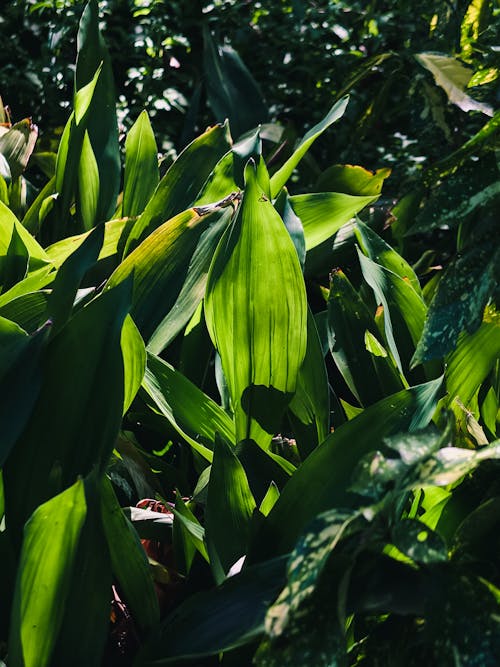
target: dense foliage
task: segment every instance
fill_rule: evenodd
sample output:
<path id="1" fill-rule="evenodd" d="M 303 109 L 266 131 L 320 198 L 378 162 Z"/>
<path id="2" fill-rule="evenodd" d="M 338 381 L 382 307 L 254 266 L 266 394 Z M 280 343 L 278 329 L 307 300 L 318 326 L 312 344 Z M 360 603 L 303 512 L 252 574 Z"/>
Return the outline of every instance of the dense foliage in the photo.
<path id="1" fill-rule="evenodd" d="M 72 105 L 65 104 L 68 41 L 83 7 L 64 2 L 12 4 L 2 24 L 38 31 L 47 53 L 27 54 L 20 43 L 11 55 L 32 64 L 34 77 L 23 79 L 13 111 L 0 106 L 0 422 L 1 490 L 0 656 L 9 667 L 61 665 L 237 665 L 496 666 L 500 661 L 500 571 L 498 565 L 500 352 L 498 206 L 500 197 L 497 156 L 500 116 L 494 105 L 499 73 L 493 58 L 493 3 L 477 0 L 445 9 L 420 3 L 413 18 L 396 2 L 372 3 L 367 11 L 358 3 L 255 3 L 172 3 L 169 15 L 162 3 L 101 2 L 89 1 L 79 21 Z M 180 100 L 177 121 L 167 114 L 168 131 L 156 137 L 147 111 L 166 111 L 172 96 Z M 10 117 L 27 101 L 25 86 L 32 86 L 33 118 L 51 119 L 45 135 L 27 118 Z M 158 58 L 176 72 L 168 95 L 157 69 Z M 52 78 L 33 63 L 54 56 Z M 303 78 L 287 79 L 288 64 L 305 67 Z M 2 80 L 4 102 L 11 102 L 12 80 Z M 159 161 L 158 146 L 177 149 Z M 221 121 L 196 134 L 209 117 Z M 156 130 L 164 128 L 159 114 L 152 114 Z M 267 48 L 270 28 L 275 31 L 275 46 Z M 151 67 L 138 55 L 145 48 Z M 123 40 L 133 46 L 124 58 Z M 310 105 L 292 103 L 306 95 Z"/>

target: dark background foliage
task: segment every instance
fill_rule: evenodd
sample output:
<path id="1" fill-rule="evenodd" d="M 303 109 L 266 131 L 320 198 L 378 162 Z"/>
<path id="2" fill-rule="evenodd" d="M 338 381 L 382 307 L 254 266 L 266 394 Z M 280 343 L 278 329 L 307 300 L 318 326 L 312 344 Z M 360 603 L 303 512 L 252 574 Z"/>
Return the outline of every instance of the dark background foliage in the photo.
<path id="1" fill-rule="evenodd" d="M 481 114 L 466 114 L 447 103 L 445 94 L 429 85 L 433 78 L 411 57 L 414 53 L 428 50 L 461 56 L 460 27 L 469 2 L 462 0 L 452 2 L 408 1 L 337 2 L 289 0 L 270 2 L 184 0 L 176 3 L 163 0 L 107 0 L 100 2 L 104 32 L 113 64 L 121 123 L 126 130 L 146 107 L 163 152 L 178 151 L 215 119 L 206 101 L 203 30 L 206 25 L 218 44 L 231 43 L 259 85 L 268 108 L 269 120 L 282 122 L 291 138 L 319 120 L 341 93 L 351 92 L 351 102 L 341 127 L 329 133 L 312 152 L 323 169 L 336 162 L 358 163 L 372 169 L 384 166 L 397 167 L 397 177 L 390 178 L 385 191 L 396 196 L 407 178 L 463 143 L 485 121 Z M 30 116 L 43 130 L 46 140 L 64 124 L 69 114 L 73 74 L 77 21 L 84 3 L 73 0 L 29 0 L 8 5 L 0 18 L 0 33 L 11 47 L 4 50 L 0 67 L 0 93 L 16 119 Z M 486 69 L 495 61 L 499 27 L 493 16 L 500 11 L 490 4 L 483 29 L 467 58 L 473 70 Z M 474 98 L 493 102 L 499 93 L 498 82 L 474 88 Z M 357 84 L 355 75 L 371 64 L 370 75 Z"/>

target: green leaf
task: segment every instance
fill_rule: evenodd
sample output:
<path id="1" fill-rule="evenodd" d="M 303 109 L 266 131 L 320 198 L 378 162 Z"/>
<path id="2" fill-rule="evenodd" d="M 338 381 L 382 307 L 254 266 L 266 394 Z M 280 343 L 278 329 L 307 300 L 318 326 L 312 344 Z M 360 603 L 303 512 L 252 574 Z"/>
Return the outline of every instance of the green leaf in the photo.
<path id="1" fill-rule="evenodd" d="M 483 322 L 478 330 L 473 334 L 462 333 L 459 339 L 456 348 L 447 358 L 446 383 L 448 394 L 447 402 L 449 406 L 457 396 L 467 408 L 480 385 L 484 382 L 500 356 L 500 314 L 491 311 L 493 315 Z"/>
<path id="2" fill-rule="evenodd" d="M 302 222 L 306 245 L 306 250 L 309 251 L 333 236 L 343 226 L 365 207 L 376 200 L 379 196 L 365 195 L 360 196 L 340 193 L 321 192 L 313 194 L 295 195 L 290 198 L 290 202 L 296 214 Z"/>
<path id="3" fill-rule="evenodd" d="M 75 572 L 74 567 L 80 534 L 86 515 L 86 505 L 83 481 L 79 479 L 67 490 L 40 506 L 26 524 L 13 606 L 13 615 L 9 645 L 9 662 L 15 667 L 43 667 L 51 664 L 51 657 L 65 613 L 68 592 Z"/>
<path id="4" fill-rule="evenodd" d="M 330 422 L 330 407 L 328 378 L 321 344 L 312 312 L 308 308 L 307 331 L 307 344 L 305 357 L 299 372 L 296 392 L 289 405 L 289 417 L 292 423 L 301 456 L 305 458 L 315 447 L 325 439 L 329 432 Z"/>
<path id="5" fill-rule="evenodd" d="M 448 561 L 448 553 L 446 545 L 440 535 L 430 529 L 420 521 L 413 519 L 404 519 L 396 523 L 391 534 L 391 540 L 398 550 L 417 563 L 424 564 L 440 563 Z"/>
<path id="6" fill-rule="evenodd" d="M 349 508 L 355 500 L 348 490 L 353 472 L 361 457 L 380 446 L 383 438 L 405 429 L 416 430 L 428 424 L 435 410 L 442 382 L 441 378 L 392 395 L 365 409 L 359 416 L 344 424 L 328 436 L 324 442 L 314 450 L 289 480 L 252 544 L 251 560 L 261 559 L 270 554 L 283 553 L 290 549 L 308 522 L 320 512 L 333 508 Z"/>
<path id="7" fill-rule="evenodd" d="M 78 191 L 77 204 L 80 217 L 81 215 L 83 229 L 88 230 L 92 229 L 97 221 L 100 186 L 100 180 L 97 162 L 92 147 L 87 129 L 84 135 L 78 169 Z"/>
<path id="8" fill-rule="evenodd" d="M 14 298 L 3 306 L 0 306 L 0 316 L 15 322 L 29 333 L 32 333 L 44 324 L 44 316 L 46 312 L 48 299 L 50 293 L 47 289 L 34 292 L 29 292 Z"/>
<path id="9" fill-rule="evenodd" d="M 121 336 L 121 348 L 123 357 L 124 377 L 124 395 L 123 414 L 126 413 L 140 388 L 144 375 L 146 367 L 146 351 L 144 342 L 132 318 L 128 314 L 124 321 Z"/>
<path id="10" fill-rule="evenodd" d="M 128 133 L 125 144 L 125 167 L 122 210 L 122 216 L 133 217 L 141 214 L 151 197 L 159 181 L 158 156 L 158 149 L 147 113 L 144 109 Z"/>
<path id="11" fill-rule="evenodd" d="M 130 283 L 126 282 L 94 299 L 74 315 L 63 329 L 51 341 L 44 354 L 42 384 L 39 398 L 30 419 L 10 456 L 5 468 L 6 495 L 11 511 L 13 531 L 18 530 L 36 506 L 72 483 L 78 475 L 86 475 L 95 467 L 102 471 L 106 466 L 120 428 L 123 405 L 123 362 L 120 344 L 122 326 L 130 303 Z M 40 448 L 40 433 L 44 433 L 45 447 Z"/>
<path id="12" fill-rule="evenodd" d="M 29 264 L 29 253 L 27 248 L 17 230 L 17 226 L 15 224 L 12 229 L 12 236 L 6 254 L 0 257 L 0 291 L 5 292 L 26 277 Z"/>
<path id="13" fill-rule="evenodd" d="M 77 667 L 100 667 L 109 631 L 110 607 L 110 592 L 112 584 L 112 578 L 110 557 L 105 538 L 100 513 L 99 477 L 92 473 L 85 481 L 85 495 L 87 507 L 86 519 L 81 531 L 74 566 L 75 575 L 72 579 L 66 599 L 66 609 L 51 664 L 71 664 Z M 79 647 L 75 655 L 75 646 Z"/>
<path id="14" fill-rule="evenodd" d="M 234 426 L 231 419 L 219 406 L 178 371 L 158 357 L 148 353 L 147 366 L 143 382 L 143 388 L 152 400 L 157 412 L 164 415 L 181 436 L 199 453 L 208 461 L 212 461 L 212 450 L 216 432 L 220 432 L 229 442 L 234 442 Z"/>
<path id="15" fill-rule="evenodd" d="M 294 170 L 302 158 L 316 139 L 332 124 L 341 118 L 344 113 L 350 97 L 346 96 L 335 103 L 325 117 L 305 134 L 295 149 L 293 154 L 275 174 L 271 177 L 271 194 L 274 198 L 286 183 Z"/>
<path id="16" fill-rule="evenodd" d="M 267 516 L 273 507 L 280 495 L 279 490 L 276 484 L 272 481 L 269 486 L 267 491 L 259 507 L 259 511 L 265 516 Z"/>
<path id="17" fill-rule="evenodd" d="M 22 222 L 23 227 L 31 234 L 35 235 L 38 233 L 44 218 L 43 214 L 48 202 L 54 202 L 53 196 L 55 193 L 55 175 L 44 185 L 24 215 Z"/>
<path id="18" fill-rule="evenodd" d="M 88 236 L 64 262 L 57 272 L 47 304 L 47 317 L 51 318 L 54 324 L 53 332 L 56 333 L 65 325 L 71 314 L 77 291 L 88 269 L 96 262 L 103 243 L 104 235 L 104 226 L 100 225 Z"/>
<path id="19" fill-rule="evenodd" d="M 174 549 L 178 544 L 177 549 L 182 548 L 183 554 L 182 554 L 186 564 L 185 575 L 189 572 L 192 560 L 194 556 L 194 552 L 198 551 L 207 562 L 209 562 L 209 557 L 205 543 L 205 530 L 198 520 L 189 508 L 184 502 L 178 490 L 176 494 L 175 507 L 173 511 L 175 518 L 173 528 Z"/>
<path id="20" fill-rule="evenodd" d="M 324 667 L 345 663 L 345 640 L 339 622 L 337 604 L 330 605 L 326 599 L 332 592 L 321 578 L 334 549 L 342 539 L 363 527 L 364 522 L 359 526 L 354 525 L 360 514 L 352 511 L 333 510 L 317 516 L 299 540 L 288 561 L 287 582 L 279 597 L 268 611 L 265 625 L 267 640 L 260 647 L 255 662 L 260 667 L 276 667 L 281 664 L 294 665 L 312 664 Z"/>
<path id="21" fill-rule="evenodd" d="M 255 165 L 250 161 L 245 170 L 246 186 L 235 222 L 225 233 L 220 242 L 210 269 L 205 300 L 205 313 L 208 330 L 221 357 L 223 370 L 230 392 L 235 418 L 237 440 L 253 438 L 266 449 L 285 408 L 296 389 L 298 375 L 306 352 L 306 293 L 299 260 L 291 239 L 280 217 L 264 194 L 257 180 Z M 268 285 L 276 286 L 272 291 Z"/>
<path id="22" fill-rule="evenodd" d="M 416 61 L 431 72 L 436 82 L 445 92 L 448 97 L 449 101 L 457 106 L 463 111 L 479 111 L 489 116 L 493 116 L 493 108 L 488 104 L 476 101 L 464 91 L 468 83 L 473 74 L 473 71 L 464 66 L 456 59 L 452 57 L 443 55 L 428 53 L 415 54 Z"/>
<path id="23" fill-rule="evenodd" d="M 148 350 L 159 355 L 172 341 L 188 323 L 203 299 L 205 292 L 209 269 L 216 248 L 229 222 L 229 210 L 225 209 L 210 217 L 210 224 L 200 235 L 193 253 L 190 258 L 187 273 L 177 298 L 169 311 L 153 332 L 148 343 Z"/>
<path id="24" fill-rule="evenodd" d="M 389 245 L 375 232 L 371 228 L 359 221 L 358 221 L 355 229 L 356 237 L 365 255 L 371 259 L 376 263 L 391 271 L 410 284 L 418 295 L 422 296 L 419 280 L 414 271 L 407 261 Z"/>
<path id="25" fill-rule="evenodd" d="M 158 666 L 178 663 L 181 658 L 199 660 L 205 656 L 214 655 L 246 644 L 260 637 L 263 631 L 266 612 L 270 601 L 274 599 L 284 583 L 286 558 L 279 558 L 248 568 L 229 578 L 220 587 L 192 595 L 164 620 L 158 632 L 145 642 L 136 659 L 138 667 Z"/>
<path id="26" fill-rule="evenodd" d="M 414 290 L 409 281 L 403 278 L 392 271 L 364 256 L 358 249 L 358 255 L 364 279 L 373 290 L 377 303 L 383 306 L 385 334 L 389 348 L 402 375 L 406 372 L 414 351 L 423 329 L 427 309 L 422 297 Z"/>
<path id="27" fill-rule="evenodd" d="M 0 464 L 2 468 L 11 449 L 25 428 L 39 394 L 42 380 L 42 371 L 40 359 L 48 337 L 48 327 L 41 329 L 30 337 L 14 323 L 0 317 L 0 390 L 3 398 L 0 404 L 0 427 L 2 434 L 0 450 Z"/>
<path id="28" fill-rule="evenodd" d="M 191 287 L 202 291 L 204 280 L 199 285 L 194 268 L 190 276 L 190 282 L 181 296 L 189 266 L 199 244 L 207 252 L 201 239 L 203 233 L 210 229 L 212 224 L 217 225 L 217 231 L 212 235 L 209 230 L 204 238 L 210 242 L 212 254 L 221 231 L 219 223 L 221 214 L 227 223 L 228 213 L 217 210 L 207 214 L 199 214 L 196 209 L 188 209 L 163 224 L 149 235 L 118 267 L 107 282 L 109 287 L 121 282 L 124 278 L 133 274 L 133 294 L 131 314 L 147 345 L 156 331 L 154 349 L 161 348 L 168 336 L 171 323 L 176 324 L 180 319 L 183 324 L 187 323 L 198 302 L 198 295 L 191 300 L 188 291 Z M 177 309 L 168 317 L 178 299 L 181 305 L 185 304 L 190 308 L 180 313 Z M 206 255 L 202 260 L 202 267 L 207 260 Z M 200 257 L 196 256 L 195 265 Z"/>
<path id="29" fill-rule="evenodd" d="M 483 242 L 475 245 L 451 261 L 440 281 L 430 306 L 424 328 L 412 361 L 413 365 L 443 356 L 454 348 L 459 335 L 465 329 L 471 334 L 481 325 L 484 308 L 498 283 L 500 259 L 500 250 L 489 242 Z"/>
<path id="30" fill-rule="evenodd" d="M 46 251 L 49 258 L 55 268 L 59 268 L 63 263 L 79 246 L 92 232 L 92 230 L 81 234 L 65 238 L 49 246 Z M 116 255 L 120 238 L 127 220 L 126 218 L 119 218 L 108 221 L 104 225 L 104 238 L 98 259 L 103 260 L 110 258 Z"/>
<path id="31" fill-rule="evenodd" d="M 330 350 L 335 363 L 351 391 L 363 407 L 367 406 L 386 396 L 404 388 L 403 383 L 392 361 L 387 357 L 372 353 L 365 344 L 367 333 L 380 345 L 378 328 L 368 309 L 342 271 L 338 269 L 330 275 L 330 289 L 328 301 L 328 334 Z"/>
<path id="32" fill-rule="evenodd" d="M 208 101 L 217 121 L 222 122 L 228 117 L 234 137 L 238 137 L 243 133 L 266 121 L 268 117 L 268 111 L 258 85 L 235 50 L 227 44 L 221 46 L 214 41 L 208 29 L 204 26 L 203 34 L 204 48 L 203 66 L 206 83 Z"/>
<path id="33" fill-rule="evenodd" d="M 382 168 L 372 172 L 356 165 L 333 165 L 321 174 L 316 185 L 318 192 L 332 192 L 353 195 L 376 196 L 380 195 L 385 180 L 391 174 L 391 170 L 387 168 Z"/>
<path id="34" fill-rule="evenodd" d="M 81 18 L 77 40 L 78 53 L 75 76 L 75 89 L 79 91 L 93 80 L 95 74 L 101 69 L 90 103 L 85 125 L 89 136 L 99 173 L 99 194 L 95 217 L 96 222 L 102 222 L 109 219 L 115 209 L 117 197 L 119 191 L 121 170 L 116 111 L 115 88 L 110 58 L 99 28 L 98 0 L 89 0 Z M 77 108 L 75 103 L 75 114 L 77 114 Z"/>
<path id="35" fill-rule="evenodd" d="M 105 476 L 102 483 L 101 508 L 103 525 L 110 553 L 113 573 L 117 580 L 126 602 L 139 628 L 143 631 L 148 631 L 159 622 L 159 606 L 146 554 L 134 529 L 123 513 L 117 500 L 111 484 Z"/>
<path id="36" fill-rule="evenodd" d="M 16 229 L 17 236 L 19 236 L 29 255 L 29 270 L 30 272 L 41 267 L 50 261 L 42 247 L 38 243 L 22 225 L 6 205 L 0 202 L 0 256 L 7 254 L 9 246 L 11 242 L 14 228 Z"/>
<path id="37" fill-rule="evenodd" d="M 212 569 L 216 574 L 218 568 L 222 567 L 222 575 L 226 574 L 239 558 L 246 555 L 250 534 L 250 522 L 256 506 L 244 469 L 234 452 L 222 438 L 216 435 L 213 460 L 210 475 L 206 508 L 206 536 Z"/>
<path id="38" fill-rule="evenodd" d="M 210 179 L 212 173 L 217 164 L 230 148 L 230 136 L 226 125 L 216 125 L 208 130 L 186 147 L 175 161 L 161 180 L 143 212 L 131 230 L 125 246 L 124 255 L 128 254 L 145 238 L 166 221 L 193 205 L 206 182 Z"/>

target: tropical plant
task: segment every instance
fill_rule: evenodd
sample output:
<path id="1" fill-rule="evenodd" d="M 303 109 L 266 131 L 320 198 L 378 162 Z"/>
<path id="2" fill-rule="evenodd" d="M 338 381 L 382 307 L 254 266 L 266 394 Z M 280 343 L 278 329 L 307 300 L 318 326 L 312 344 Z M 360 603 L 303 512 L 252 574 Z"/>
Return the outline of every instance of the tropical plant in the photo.
<path id="1" fill-rule="evenodd" d="M 341 123 L 350 101 L 343 95 L 286 155 L 275 152 L 278 127 L 239 127 L 234 141 L 228 121 L 212 126 L 191 142 L 161 176 L 156 142 L 147 113 L 140 113 L 125 139 L 123 176 L 109 53 L 100 32 L 97 1 L 90 0 L 80 21 L 73 105 L 55 156 L 33 152 L 34 135 L 24 120 L 1 135 L 0 270 L 1 514 L 0 635 L 2 657 L 8 666 L 89 665 L 331 665 L 498 665 L 500 574 L 497 561 L 500 336 L 497 233 L 494 224 L 497 167 L 491 148 L 498 126 L 498 111 L 471 139 L 425 171 L 421 180 L 394 208 L 390 221 L 377 205 L 389 168 L 371 172 L 359 166 L 333 164 L 321 173 L 312 192 L 294 185 L 294 172 L 314 142 L 320 143 L 333 123 Z M 46 166 L 48 181 L 22 206 L 19 199 L 28 158 Z M 472 191 L 460 190 L 477 163 L 483 166 Z M 213 52 L 213 64 L 234 62 L 232 52 Z M 424 241 L 437 237 L 430 258 Z M 458 190 L 453 209 L 442 206 Z M 217 87 L 219 101 L 229 90 Z"/>

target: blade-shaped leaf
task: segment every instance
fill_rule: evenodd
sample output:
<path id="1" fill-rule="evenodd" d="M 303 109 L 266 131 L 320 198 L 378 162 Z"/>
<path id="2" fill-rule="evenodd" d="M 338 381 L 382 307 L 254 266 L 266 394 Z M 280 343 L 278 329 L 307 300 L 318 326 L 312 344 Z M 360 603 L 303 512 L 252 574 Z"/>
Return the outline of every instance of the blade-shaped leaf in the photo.
<path id="1" fill-rule="evenodd" d="M 86 515 L 86 505 L 83 481 L 79 480 L 64 492 L 40 506 L 26 524 L 13 606 L 13 616 L 9 646 L 9 662 L 15 667 L 43 667 L 51 664 L 51 656 L 64 615 L 67 595 L 74 575 L 74 567 L 80 534 Z"/>
<path id="2" fill-rule="evenodd" d="M 311 454 L 289 480 L 252 544 L 251 559 L 262 558 L 272 554 L 283 553 L 290 549 L 308 522 L 319 513 L 331 508 L 349 507 L 354 500 L 348 489 L 354 469 L 361 457 L 369 452 L 382 447 L 382 439 L 404 429 L 416 430 L 428 424 L 436 408 L 442 381 L 438 379 L 394 394 L 365 409 L 360 415 L 339 427 L 318 447 Z M 314 495 L 309 491 L 314 487 Z"/>
<path id="3" fill-rule="evenodd" d="M 240 573 L 227 579 L 222 585 L 214 589 L 193 595 L 166 618 L 157 634 L 153 635 L 143 646 L 137 658 L 138 667 L 174 664 L 181 658 L 190 658 L 194 660 L 244 645 L 258 638 L 264 630 L 264 621 L 268 605 L 276 596 L 284 584 L 286 559 L 282 557 L 245 569 Z"/>
<path id="4" fill-rule="evenodd" d="M 148 354 L 147 367 L 143 382 L 143 387 L 154 403 L 157 410 L 167 418 L 180 435 L 188 441 L 195 450 L 208 460 L 212 460 L 212 450 L 216 432 L 220 432 L 229 442 L 234 442 L 234 425 L 226 413 L 211 399 L 179 372 L 166 362 L 152 354 Z"/>
<path id="5" fill-rule="evenodd" d="M 104 530 L 110 552 L 113 573 L 117 580 L 132 614 L 139 627 L 145 631 L 150 630 L 159 620 L 159 606 L 146 554 L 134 529 L 125 516 L 117 500 L 111 484 L 105 476 L 102 483 L 101 504 L 101 510 Z"/>
<path id="6" fill-rule="evenodd" d="M 131 314 L 146 343 L 159 327 L 155 338 L 161 347 L 165 330 L 170 320 L 163 324 L 166 318 L 180 297 L 189 266 L 202 235 L 213 223 L 217 225 L 221 214 L 226 220 L 230 212 L 216 210 L 207 214 L 199 213 L 197 209 L 188 209 L 166 222 L 148 236 L 118 267 L 112 275 L 108 283 L 109 288 L 120 282 L 127 276 L 133 275 L 133 296 Z M 213 238 L 208 234 L 214 246 L 218 234 Z M 196 277 L 191 273 L 191 280 Z M 176 310 L 173 316 L 179 315 Z"/>
<path id="7" fill-rule="evenodd" d="M 209 554 L 213 571 L 217 573 L 218 568 L 222 568 L 222 575 L 226 574 L 230 568 L 238 559 L 246 554 L 250 533 L 250 522 L 256 506 L 244 469 L 235 453 L 222 438 L 216 435 L 213 462 L 211 468 L 206 508 L 206 535 Z"/>
<path id="8" fill-rule="evenodd" d="M 128 133 L 125 144 L 125 167 L 122 212 L 123 217 L 133 217 L 141 214 L 152 195 L 159 181 L 158 157 L 158 150 L 147 112 L 143 110 Z"/>
<path id="9" fill-rule="evenodd" d="M 350 97 L 346 96 L 335 103 L 325 117 L 305 134 L 295 149 L 293 154 L 277 172 L 271 177 L 271 194 L 274 198 L 286 183 L 290 177 L 293 171 L 315 140 L 332 124 L 341 118 L 344 113 Z"/>
<path id="10" fill-rule="evenodd" d="M 220 242 L 210 269 L 205 300 L 205 311 L 208 330 L 221 357 L 222 365 L 231 396 L 235 417 L 237 440 L 252 438 L 266 447 L 296 387 L 298 374 L 306 351 L 306 298 L 304 282 L 297 254 L 290 237 L 279 215 L 263 193 L 257 179 L 255 165 L 250 161 L 245 170 L 246 187 L 235 222 L 225 233 Z M 276 286 L 276 291 L 269 289 L 269 285 Z"/>
<path id="11" fill-rule="evenodd" d="M 368 333 L 380 347 L 380 335 L 374 320 L 366 306 L 342 271 L 338 269 L 330 275 L 330 290 L 328 302 L 328 334 L 330 350 L 336 365 L 341 373 L 349 388 L 363 406 L 369 405 L 404 388 L 403 383 L 393 363 L 388 357 L 374 354 L 367 346 L 365 342 Z"/>
<path id="12" fill-rule="evenodd" d="M 78 92 L 91 81 L 97 71 L 101 70 L 90 102 L 88 115 L 85 123 L 99 175 L 99 192 L 95 215 L 96 222 L 102 222 L 109 219 L 115 209 L 120 185 L 120 172 L 121 168 L 116 111 L 115 88 L 109 54 L 100 32 L 98 4 L 97 0 L 90 0 L 87 4 L 80 21 L 77 43 L 78 51 L 75 76 L 75 88 Z"/>
<path id="13" fill-rule="evenodd" d="M 88 131 L 85 131 L 78 168 L 78 191 L 77 206 L 82 222 L 83 229 L 89 230 L 93 228 L 98 218 L 99 195 L 100 189 L 100 180 L 97 162 L 92 147 L 89 136 Z"/>
<path id="14" fill-rule="evenodd" d="M 12 513 L 13 531 L 18 530 L 37 505 L 72 483 L 78 475 L 86 475 L 96 466 L 101 470 L 105 467 L 112 451 L 121 423 L 123 404 L 123 363 L 120 343 L 122 326 L 130 304 L 130 283 L 126 282 L 94 299 L 76 313 L 62 330 L 52 340 L 45 352 L 43 363 L 43 380 L 39 398 L 29 421 L 10 456 L 5 467 L 6 495 Z M 45 446 L 40 448 L 40 433 L 44 433 Z"/>
<path id="15" fill-rule="evenodd" d="M 195 201 L 217 164 L 230 148 L 230 135 L 226 125 L 216 125 L 208 130 L 186 147 L 175 161 L 161 180 L 143 212 L 133 227 L 126 242 L 124 254 L 128 254 L 147 236 L 167 220 L 191 206 Z"/>
<path id="16" fill-rule="evenodd" d="M 322 243 L 338 232 L 340 228 L 350 220 L 365 207 L 377 199 L 379 195 L 355 195 L 340 193 L 332 193 L 327 192 L 313 194 L 295 195 L 289 198 L 295 212 L 302 222 L 306 245 L 306 250 L 309 251 Z"/>
<path id="17" fill-rule="evenodd" d="M 325 439 L 329 431 L 330 423 L 330 407 L 328 378 L 322 349 L 314 318 L 311 312 L 308 308 L 307 331 L 307 347 L 303 363 L 299 372 L 296 392 L 289 405 L 289 417 L 293 425 L 296 439 L 302 457 L 306 456 L 320 443 Z"/>

